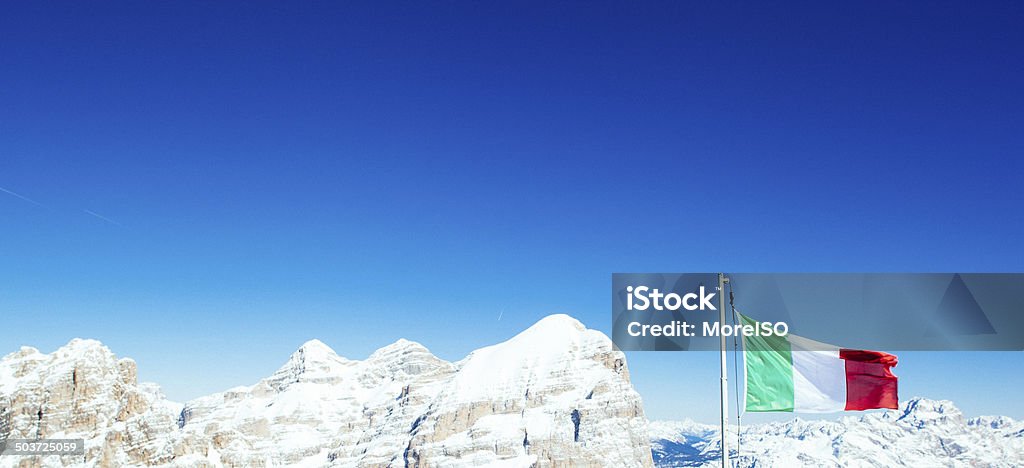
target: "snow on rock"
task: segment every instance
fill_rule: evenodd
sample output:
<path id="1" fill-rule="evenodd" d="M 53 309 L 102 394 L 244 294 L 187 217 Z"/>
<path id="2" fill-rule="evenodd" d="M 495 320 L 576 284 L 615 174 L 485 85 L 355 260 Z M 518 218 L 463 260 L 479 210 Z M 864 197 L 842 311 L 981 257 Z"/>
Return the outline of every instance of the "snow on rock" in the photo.
<path id="1" fill-rule="evenodd" d="M 167 401 L 156 385 L 136 383 L 135 362 L 117 358 L 97 341 L 76 340 L 48 355 L 27 347 L 0 360 L 0 438 L 85 437 L 88 451 L 84 457 L 36 457 L 31 463 L 46 466 L 111 466 L 134 465 L 189 466 L 509 466 L 652 466 L 652 460 L 641 400 L 630 384 L 624 354 L 614 350 L 608 337 L 565 315 L 549 316 L 506 342 L 475 351 L 457 364 L 439 359 L 418 343 L 401 339 L 361 361 L 345 359 L 317 339 L 305 343 L 272 375 L 254 384 L 195 399 L 184 406 Z M 17 466 L 15 457 L 2 457 L 0 467 Z"/>
<path id="2" fill-rule="evenodd" d="M 461 457 L 472 454 L 496 454 L 476 459 L 474 463 L 491 463 L 507 456 L 546 466 L 629 466 L 648 463 L 645 421 L 640 396 L 631 388 L 623 354 L 614 350 L 609 339 L 600 332 L 586 329 L 581 323 L 566 315 L 554 315 L 544 319 L 506 342 L 477 350 L 456 365 L 457 370 L 428 408 L 425 419 L 415 425 L 406 460 L 430 460 L 434 463 L 454 463 Z"/>
<path id="3" fill-rule="evenodd" d="M 51 354 L 43 354 L 32 348 L 25 347 L 0 359 L 0 439 L 15 438 L 85 438 L 86 456 L 37 457 L 39 466 L 63 466 L 81 464 L 110 466 L 148 463 L 170 459 L 171 455 L 167 435 L 176 429 L 175 422 L 182 405 L 167 401 L 155 386 L 137 384 L 135 362 L 129 359 L 117 359 L 111 351 L 97 341 L 75 339 Z M 20 457 L 0 456 L 0 466 L 17 466 Z"/>
<path id="4" fill-rule="evenodd" d="M 901 404 L 898 410 L 870 413 L 857 417 L 847 417 L 834 421 L 805 421 L 798 418 L 784 423 L 773 423 L 742 427 L 739 453 L 735 431 L 727 435 L 731 455 L 740 467 L 769 466 L 950 466 L 976 466 L 1009 467 L 1024 465 L 1024 424 L 1005 417 L 982 417 L 966 420 L 958 408 L 948 401 L 914 398 Z M 685 421 L 681 422 L 651 422 L 650 427 L 655 463 L 660 467 L 719 466 L 721 449 L 718 427 Z"/>

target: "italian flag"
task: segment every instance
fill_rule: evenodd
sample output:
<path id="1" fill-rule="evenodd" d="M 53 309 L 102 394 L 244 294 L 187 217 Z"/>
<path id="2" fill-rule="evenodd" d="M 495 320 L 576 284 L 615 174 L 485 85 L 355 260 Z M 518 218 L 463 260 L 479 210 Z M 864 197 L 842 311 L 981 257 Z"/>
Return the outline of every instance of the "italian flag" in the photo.
<path id="1" fill-rule="evenodd" d="M 743 336 L 745 371 L 745 410 L 751 412 L 830 412 L 884 408 L 896 409 L 898 404 L 897 391 L 897 378 L 890 369 L 897 365 L 897 356 L 882 352 L 848 349 L 820 343 L 790 334 L 786 336 Z M 757 326 L 757 322 L 740 314 L 743 324 Z"/>

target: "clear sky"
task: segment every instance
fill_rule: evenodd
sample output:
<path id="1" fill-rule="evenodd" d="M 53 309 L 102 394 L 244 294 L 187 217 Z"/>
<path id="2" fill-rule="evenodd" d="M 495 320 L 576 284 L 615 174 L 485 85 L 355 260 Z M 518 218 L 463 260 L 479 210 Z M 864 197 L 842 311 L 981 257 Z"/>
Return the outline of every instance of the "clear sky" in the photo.
<path id="1" fill-rule="evenodd" d="M 610 273 L 677 271 L 1024 271 L 1022 185 L 1024 138 L 1024 5 L 1019 3 L 855 4 L 693 4 L 430 2 L 206 2 L 22 2 L 5 5 L 0 31 L 0 354 L 26 344 L 49 352 L 74 337 L 93 337 L 139 362 L 140 379 L 160 382 L 177 401 L 256 381 L 275 370 L 305 339 L 320 338 L 346 357 L 360 358 L 403 336 L 423 343 L 441 357 L 458 360 L 472 349 L 505 339 L 547 314 L 561 312 L 608 332 Z M 899 368 L 902 395 L 952 399 L 969 414 L 997 413 L 1024 418 L 1024 402 L 1004 389 L 1024 387 L 1024 353 L 904 353 Z M 629 365 L 650 417 L 714 420 L 717 409 L 717 357 L 712 353 L 630 353 Z"/>

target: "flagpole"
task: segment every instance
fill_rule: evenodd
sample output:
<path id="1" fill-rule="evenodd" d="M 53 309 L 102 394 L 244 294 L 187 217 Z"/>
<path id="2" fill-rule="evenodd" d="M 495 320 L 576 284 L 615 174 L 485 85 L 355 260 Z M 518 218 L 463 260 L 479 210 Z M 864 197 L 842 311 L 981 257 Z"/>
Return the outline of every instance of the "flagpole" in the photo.
<path id="1" fill-rule="evenodd" d="M 727 408 L 728 397 L 726 337 L 723 329 L 726 324 L 725 305 L 725 284 L 729 282 L 729 278 L 723 273 L 719 273 L 719 304 L 720 320 L 719 327 L 720 337 L 721 379 L 720 384 L 721 400 L 720 404 L 721 410 L 721 439 L 722 463 L 722 468 L 729 468 L 730 464 L 729 459 L 729 454 L 726 442 L 728 406 Z"/>

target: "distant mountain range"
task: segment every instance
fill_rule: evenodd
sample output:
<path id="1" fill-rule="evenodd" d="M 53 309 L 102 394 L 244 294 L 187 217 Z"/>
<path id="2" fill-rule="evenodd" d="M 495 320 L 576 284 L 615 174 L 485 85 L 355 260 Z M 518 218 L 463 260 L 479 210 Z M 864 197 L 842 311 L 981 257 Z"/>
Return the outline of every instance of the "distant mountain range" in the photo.
<path id="1" fill-rule="evenodd" d="M 624 355 L 614 349 L 608 337 L 563 314 L 547 317 L 506 342 L 476 350 L 457 363 L 439 359 L 418 343 L 401 339 L 360 361 L 343 358 L 317 339 L 303 344 L 274 374 L 256 383 L 182 403 L 169 402 L 155 384 L 137 383 L 135 361 L 117 357 L 98 341 L 75 339 L 49 355 L 27 346 L 0 359 L 0 438 L 83 438 L 87 442 L 85 456 L 0 457 L 0 467 L 29 466 L 262 466 L 443 467 L 708 466 L 721 460 L 717 428 L 691 422 L 647 422 L 640 397 L 631 385 Z M 917 398 L 904 403 L 900 410 L 832 421 L 794 421 L 743 427 L 737 459 L 741 466 L 1024 466 L 1024 424 L 1002 417 L 965 418 L 950 402 Z M 735 434 L 730 434 L 730 448 L 736 448 Z"/>
<path id="2" fill-rule="evenodd" d="M 843 466 L 888 467 L 896 466 L 917 467 L 963 466 L 1012 467 L 1024 466 L 1024 423 L 1002 416 L 967 418 L 949 401 L 914 398 L 901 404 L 898 410 L 847 417 L 832 421 L 808 421 L 797 418 L 788 422 L 741 426 L 738 452 L 736 432 L 730 432 L 727 437 L 731 456 L 738 467 L 836 467 Z M 700 424 L 689 421 L 658 421 L 649 424 L 656 466 L 686 467 L 721 466 L 721 446 L 718 426 Z"/>

